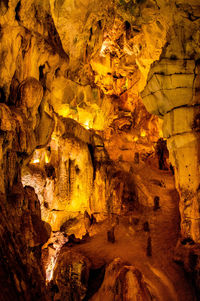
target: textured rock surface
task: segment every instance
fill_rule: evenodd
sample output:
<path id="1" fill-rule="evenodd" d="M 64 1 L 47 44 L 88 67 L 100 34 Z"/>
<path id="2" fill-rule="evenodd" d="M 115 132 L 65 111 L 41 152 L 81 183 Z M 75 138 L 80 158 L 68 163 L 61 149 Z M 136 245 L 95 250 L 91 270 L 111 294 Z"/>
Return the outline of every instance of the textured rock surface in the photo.
<path id="1" fill-rule="evenodd" d="M 97 220 L 102 220 L 113 214 L 120 214 L 123 206 L 128 206 L 128 198 L 132 198 L 131 201 L 136 208 L 138 205 L 137 192 L 130 182 L 126 173 L 118 170 L 116 164 L 110 160 L 101 137 L 97 135 L 92 131 L 89 132 L 76 122 L 69 119 L 62 118 L 57 120 L 56 125 L 56 129 L 53 134 L 52 139 L 46 149 L 36 150 L 28 166 L 23 167 L 22 172 L 22 179 L 23 185 L 30 185 L 35 188 L 41 203 L 42 213 L 42 218 L 51 225 L 53 231 L 59 231 L 62 227 L 68 235 L 73 234 L 80 238 L 88 232 L 84 219 L 84 212 L 86 211 Z"/>
<path id="2" fill-rule="evenodd" d="M 168 140 L 168 147 L 170 154 L 170 160 L 175 168 L 175 172 L 177 188 L 181 195 L 180 209 L 182 220 L 181 227 L 183 237 L 191 237 L 194 241 L 199 242 L 200 237 L 199 212 L 199 168 L 199 121 L 199 101 L 198 64 L 192 59 L 182 59 L 170 60 L 162 59 L 153 66 L 149 75 L 148 83 L 142 94 L 145 103 L 148 110 L 156 114 L 164 115 L 163 130 L 163 134 Z M 166 53 L 169 51 L 167 47 Z"/>
<path id="3" fill-rule="evenodd" d="M 91 264 L 90 264 L 89 260 L 82 255 L 74 251 L 65 250 L 64 246 L 60 254 L 59 254 L 55 268 L 53 283 L 58 286 L 58 292 L 53 296 L 53 300 L 65 299 L 68 300 L 83 300 L 86 294 L 88 282 L 90 268 Z"/>
<path id="4" fill-rule="evenodd" d="M 105 273 L 105 277 L 101 287 L 97 293 L 90 299 L 93 300 L 99 301 L 103 299 L 110 301 L 111 300 L 142 300 L 147 301 L 152 299 L 151 295 L 149 291 L 139 270 L 138 270 L 132 266 L 127 265 L 117 258 L 108 266 Z"/>
<path id="5" fill-rule="evenodd" d="M 46 300 L 47 296 L 45 286 L 45 278 L 41 264 L 41 246 L 47 241 L 51 231 L 51 227 L 41 220 L 40 202 L 32 187 L 23 188 L 20 179 L 20 168 L 24 159 L 31 155 L 37 144 L 37 140 L 34 131 L 36 117 L 31 118 L 31 113 L 37 108 L 42 96 L 42 88 L 38 81 L 30 79 L 29 84 L 34 83 L 40 90 L 37 96 L 37 88 L 33 97 L 30 89 L 26 90 L 25 86 L 20 90 L 24 92 L 20 96 L 21 102 L 16 109 L 13 107 L 9 108 L 6 104 L 1 104 L 0 108 L 1 120 L 1 144 L 0 148 L 1 174 L 1 192 L 0 205 L 1 211 L 0 234 L 0 244 L 1 260 L 0 265 L 1 281 L 0 285 L 1 289 L 1 300 L 32 300 L 33 295 L 39 300 Z M 26 106 L 28 101 L 30 101 L 30 105 Z M 30 114 L 28 119 L 28 110 Z"/>
<path id="6" fill-rule="evenodd" d="M 44 0 L 9 0 L 2 0 L 0 4 L 0 188 L 2 195 L 2 244 L 12 240 L 12 250 L 16 248 L 21 264 L 16 266 L 19 275 L 15 275 L 13 260 L 16 252 L 6 253 L 6 247 L 2 249 L 4 279 L 9 278 L 8 288 L 3 291 L 3 298 L 29 300 L 31 295 L 44 299 L 44 280 L 40 267 L 39 255 L 34 258 L 32 248 L 36 248 L 38 253 L 47 236 L 43 237 L 37 227 L 44 228 L 45 223 L 41 223 L 39 210 L 34 208 L 27 210 L 27 198 L 38 202 L 33 190 L 21 186 L 21 166 L 24 185 L 28 184 L 34 187 L 40 201 L 42 212 L 42 219 L 50 223 L 54 231 L 64 230 L 68 234 L 75 234 L 80 237 L 89 231 L 91 219 L 99 221 L 107 217 L 129 211 L 139 202 L 144 206 L 153 207 L 153 199 L 149 193 L 139 175 L 134 176 L 133 163 L 137 165 L 155 163 L 156 142 L 161 135 L 159 118 L 150 116 L 141 103 L 140 92 L 147 110 L 163 119 L 163 132 L 167 142 L 170 155 L 169 159 L 175 170 L 176 186 L 180 195 L 181 231 L 182 238 L 192 239 L 196 244 L 200 242 L 199 207 L 199 71 L 200 48 L 199 41 L 200 12 L 199 0 L 143 0 L 114 0 L 109 2 L 105 0 Z M 132 270 L 127 272 L 126 284 L 138 282 Z M 8 277 L 7 261 L 11 262 L 12 273 Z M 24 238 L 16 238 L 21 231 L 23 227 Z M 4 228 L 8 227 L 8 237 L 4 238 Z M 19 251 L 25 249 L 25 260 Z M 6 219 L 14 222 L 7 226 Z M 26 267 L 21 273 L 21 266 Z M 34 278 L 36 283 L 30 284 Z"/>
<path id="7" fill-rule="evenodd" d="M 0 274 L 1 300 L 32 300 L 33 296 L 38 300 L 46 300 L 47 298 L 45 283 L 45 278 L 41 264 L 41 245 L 45 243 L 48 239 L 51 231 L 51 227 L 41 220 L 40 206 L 39 201 L 32 187 L 24 188 L 18 184 L 18 186 L 15 186 L 6 199 L 4 195 L 1 194 L 1 203 L 0 240 L 0 252 L 1 256 L 0 267 Z"/>
<path id="8" fill-rule="evenodd" d="M 168 146 L 170 154 L 170 160 L 175 168 L 176 184 L 181 197 L 180 205 L 180 209 L 182 220 L 181 225 L 183 237 L 191 237 L 194 241 L 199 242 L 200 237 L 199 212 L 199 166 L 199 104 L 199 65 L 200 49 L 197 41 L 199 21 L 198 12 L 196 11 L 198 3 L 195 1 L 190 2 L 190 11 L 187 11 L 189 5 L 184 1 L 177 2 L 177 23 L 176 27 L 171 27 L 170 31 L 171 36 L 170 41 L 164 49 L 159 61 L 154 63 L 148 75 L 147 84 L 142 94 L 143 100 L 148 110 L 153 113 L 164 117 L 163 130 L 164 135 L 168 140 Z M 182 12 L 190 17 L 184 21 L 180 19 L 180 14 Z M 177 34 L 183 30 L 183 35 Z"/>
<path id="9" fill-rule="evenodd" d="M 40 123 L 41 118 L 38 109 L 43 97 L 43 88 L 39 81 L 34 78 L 27 78 L 18 87 L 18 91 L 15 95 L 15 98 L 10 99 L 11 106 L 1 103 L 0 108 L 1 122 L 0 129 L 1 143 L 0 150 L 1 172 L 1 198 L 0 202 L 1 210 L 1 228 L 0 232 L 1 256 L 0 270 L 1 276 L 1 300 L 32 300 L 33 297 L 39 300 L 46 300 L 45 276 L 41 264 L 41 246 L 47 241 L 51 231 L 51 227 L 41 220 L 40 204 L 33 188 L 29 187 L 23 188 L 20 179 L 22 162 L 31 155 L 41 139 L 40 134 L 36 136 L 37 127 Z M 1 89 L 1 102 L 8 100 L 7 94 L 11 78 L 4 76 L 5 68 L 9 68 L 6 64 L 2 64 L 2 75 L 4 83 Z M 13 56 L 17 49 L 13 44 L 14 48 L 12 54 Z M 46 136 L 43 142 L 48 139 L 48 129 Z M 5 53 L 9 54 L 9 48 Z M 12 68 L 16 66 L 12 63 Z M 10 38 L 8 36 L 8 44 Z"/>
<path id="10" fill-rule="evenodd" d="M 200 260 L 199 262 L 200 256 L 200 252 L 199 245 L 193 244 L 193 242 L 192 241 L 188 239 L 184 239 L 184 240 L 178 242 L 176 248 L 175 261 L 179 264 L 184 265 L 184 268 L 188 274 L 188 275 L 196 285 L 196 289 L 198 290 L 200 286 L 200 279 L 199 275 L 200 267 Z"/>

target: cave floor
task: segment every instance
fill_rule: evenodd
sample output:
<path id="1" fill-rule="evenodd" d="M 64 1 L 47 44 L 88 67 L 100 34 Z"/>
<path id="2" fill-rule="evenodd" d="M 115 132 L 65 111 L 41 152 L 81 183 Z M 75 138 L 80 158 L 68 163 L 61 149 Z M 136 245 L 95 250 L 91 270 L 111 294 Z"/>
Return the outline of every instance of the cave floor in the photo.
<path id="1" fill-rule="evenodd" d="M 150 166 L 140 165 L 141 166 L 133 165 L 134 171 L 138 176 L 133 180 L 147 193 L 149 193 L 150 198 L 154 198 L 156 195 L 160 197 L 160 209 L 154 211 L 152 207 L 145 207 L 142 212 L 138 211 L 129 212 L 119 217 L 119 224 L 115 226 L 115 237 L 116 241 L 113 243 L 107 241 L 107 231 L 111 226 L 111 219 L 93 226 L 93 232 L 96 233 L 85 242 L 70 247 L 81 253 L 91 261 L 94 269 L 109 263 L 115 258 L 119 257 L 126 262 L 136 267 L 142 272 L 146 282 L 153 288 L 160 300 L 167 301 L 173 300 L 182 301 L 192 301 L 196 300 L 190 279 L 187 279 L 181 266 L 177 265 L 173 260 L 174 251 L 179 235 L 179 224 L 178 195 L 175 189 L 174 179 L 170 171 L 161 171 Z M 151 237 L 152 249 L 152 256 L 147 256 L 147 241 L 149 236 Z M 143 224 L 148 220 L 150 231 L 145 233 Z M 135 226 L 132 218 L 139 218 L 139 223 Z M 162 185 L 157 184 L 161 181 Z"/>

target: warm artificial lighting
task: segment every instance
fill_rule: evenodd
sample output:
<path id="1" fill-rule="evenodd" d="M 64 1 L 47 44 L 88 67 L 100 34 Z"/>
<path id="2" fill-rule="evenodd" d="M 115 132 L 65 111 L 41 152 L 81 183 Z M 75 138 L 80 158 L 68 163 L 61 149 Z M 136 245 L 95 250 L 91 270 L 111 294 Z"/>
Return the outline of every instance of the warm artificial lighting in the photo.
<path id="1" fill-rule="evenodd" d="M 36 164 L 40 163 L 41 155 L 39 150 L 35 150 L 35 151 L 30 162 L 30 164 Z"/>
<path id="2" fill-rule="evenodd" d="M 33 159 L 35 160 L 31 161 L 32 164 L 36 164 L 40 162 L 40 160 L 38 159 Z"/>
<path id="3" fill-rule="evenodd" d="M 146 132 L 143 130 L 140 135 L 141 137 L 145 137 L 146 136 Z"/>
<path id="4" fill-rule="evenodd" d="M 88 120 L 83 123 L 83 124 L 86 129 L 90 129 L 89 122 L 89 120 Z"/>
<path id="5" fill-rule="evenodd" d="M 68 242 L 68 238 L 59 233 L 58 232 L 58 237 L 56 233 L 55 235 L 55 239 L 56 239 L 54 243 L 53 242 L 53 247 L 55 251 L 55 253 L 51 255 L 50 256 L 50 261 L 47 267 L 46 272 L 46 281 L 47 283 L 52 280 L 55 266 L 57 261 L 58 256 L 63 245 L 67 242 Z"/>
<path id="6" fill-rule="evenodd" d="M 159 129 L 159 137 L 163 138 L 161 137 L 163 137 L 163 133 L 162 129 Z"/>
<path id="7" fill-rule="evenodd" d="M 47 165 L 50 161 L 50 158 L 48 156 L 46 152 L 45 153 L 45 162 Z"/>
<path id="8" fill-rule="evenodd" d="M 52 256 L 50 262 L 46 271 L 46 281 L 48 282 L 52 280 L 54 268 L 56 263 L 57 257 L 58 256 L 53 257 L 55 256 Z"/>
<path id="9" fill-rule="evenodd" d="M 138 137 L 136 135 L 133 140 L 134 142 L 138 141 Z"/>
<path id="10" fill-rule="evenodd" d="M 105 52 L 104 54 L 106 47 L 107 49 L 107 45 L 106 41 L 104 41 L 101 48 L 100 52 L 100 56 L 106 57 L 105 56 Z"/>
<path id="11" fill-rule="evenodd" d="M 102 44 L 100 52 L 100 56 L 105 57 L 105 52 L 107 48 L 111 47 L 112 43 L 112 42 L 107 39 L 108 40 L 105 40 Z"/>

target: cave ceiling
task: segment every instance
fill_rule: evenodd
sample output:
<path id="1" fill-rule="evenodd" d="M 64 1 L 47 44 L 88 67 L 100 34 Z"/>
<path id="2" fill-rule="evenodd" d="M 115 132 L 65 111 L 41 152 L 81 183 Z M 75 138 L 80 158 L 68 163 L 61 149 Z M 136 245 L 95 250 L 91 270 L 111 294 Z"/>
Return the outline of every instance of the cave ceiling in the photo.
<path id="1" fill-rule="evenodd" d="M 165 57 L 173 57 L 186 59 L 190 57 L 197 60 L 199 56 L 199 33 L 197 29 L 199 25 L 199 18 L 197 10 L 197 1 L 190 1 L 190 5 L 183 1 L 102 1 L 9 1 L 3 0 L 1 4 L 1 57 L 0 76 L 1 96 L 4 102 L 10 105 L 19 105 L 19 93 L 23 93 L 23 82 L 30 78 L 37 80 L 43 88 L 43 96 L 36 103 L 22 103 L 24 107 L 28 105 L 28 109 L 38 128 L 40 114 L 51 116 L 54 112 L 60 116 L 72 118 L 87 128 L 102 131 L 108 129 L 111 125 L 115 128 L 131 127 L 130 123 L 135 123 L 133 127 L 137 127 L 141 120 L 139 116 L 143 110 L 144 119 L 151 119 L 141 102 L 140 93 L 146 85 L 148 73 L 153 62 L 157 61 L 166 48 L 169 49 Z M 152 110 L 147 103 L 147 108 L 151 112 L 161 115 L 159 111 Z M 156 134 L 151 132 L 149 137 L 159 135 L 159 128 Z M 154 118 L 155 128 L 157 121 L 156 116 Z M 141 133 L 136 130 L 136 135 Z"/>
<path id="2" fill-rule="evenodd" d="M 134 1 L 55 1 L 2 1 L 1 26 L 1 56 L 2 60 L 0 81 L 2 95 L 7 103 L 16 104 L 16 90 L 23 81 L 30 77 L 36 78 L 44 88 L 42 103 L 45 112 L 51 116 L 51 109 L 56 113 L 62 116 L 71 118 L 88 127 L 97 130 L 105 130 L 119 114 L 119 110 L 133 112 L 140 101 L 139 93 L 143 90 L 150 66 L 154 61 L 158 60 L 163 48 L 167 41 L 167 32 L 173 18 L 170 5 L 162 3 L 161 9 L 155 1 L 141 1 L 140 5 Z M 36 108 L 32 115 L 36 115 L 38 107 L 36 103 L 31 105 Z"/>

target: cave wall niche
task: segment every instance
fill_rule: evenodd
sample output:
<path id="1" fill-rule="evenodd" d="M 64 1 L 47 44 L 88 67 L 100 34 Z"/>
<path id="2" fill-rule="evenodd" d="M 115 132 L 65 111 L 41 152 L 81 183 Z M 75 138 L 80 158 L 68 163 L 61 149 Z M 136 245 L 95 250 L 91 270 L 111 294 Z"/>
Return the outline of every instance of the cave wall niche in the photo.
<path id="1" fill-rule="evenodd" d="M 87 224 L 84 220 L 84 213 L 85 211 L 98 222 L 113 215 L 120 215 L 123 206 L 129 205 L 124 196 L 126 191 L 127 199 L 131 194 L 133 206 L 138 207 L 137 192 L 133 182 L 126 180 L 126 172 L 120 171 L 114 161 L 111 161 L 106 151 L 101 137 L 96 135 L 93 131 L 89 132 L 76 122 L 70 119 L 58 119 L 56 122 L 56 128 L 60 128 L 64 125 L 66 130 L 64 138 L 59 129 L 53 132 L 51 140 L 45 148 L 35 150 L 28 164 L 25 164 L 22 169 L 22 182 L 24 186 L 33 186 L 40 200 L 42 215 L 42 219 L 50 224 L 53 231 L 60 231 L 68 221 L 74 220 L 74 225 L 70 226 L 66 230 L 68 235 L 73 234 L 78 238 L 82 238 L 88 231 Z"/>

